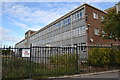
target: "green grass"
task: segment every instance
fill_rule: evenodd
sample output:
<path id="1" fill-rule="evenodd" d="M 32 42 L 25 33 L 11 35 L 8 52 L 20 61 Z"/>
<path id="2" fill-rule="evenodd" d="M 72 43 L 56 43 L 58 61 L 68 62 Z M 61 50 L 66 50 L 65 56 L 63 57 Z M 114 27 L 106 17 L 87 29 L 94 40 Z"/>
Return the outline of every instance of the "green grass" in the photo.
<path id="1" fill-rule="evenodd" d="M 3 76 L 3 78 L 21 78 L 28 77 L 31 69 L 31 73 L 32 71 L 34 74 L 36 68 L 37 71 L 38 70 L 42 70 L 43 69 L 41 65 L 33 62 L 31 62 L 31 66 L 33 67 L 30 67 L 30 65 L 29 61 L 28 61 L 24 59 L 18 58 L 20 59 L 16 58 L 4 58 L 3 61 L 2 66 L 3 72 L 2 70 L 3 74 L 2 72 Z"/>
<path id="2" fill-rule="evenodd" d="M 31 68 L 30 65 L 29 61 L 26 60 L 21 58 L 17 58 L 13 57 L 14 58 L 10 57 L 12 58 L 5 58 L 4 56 L 3 60 L 2 65 L 3 74 L 2 72 L 3 76 L 3 78 L 22 78 L 29 77 L 29 73 L 31 72 L 33 74 L 38 74 L 42 75 L 38 77 L 40 78 L 41 77 L 56 76 L 55 74 L 73 74 L 77 71 L 76 70 L 75 66 L 63 65 L 58 65 L 54 64 L 56 65 L 50 64 L 52 65 L 48 64 L 43 64 L 32 62 L 31 63 Z M 44 75 L 46 74 L 53 74 L 51 75 Z"/>

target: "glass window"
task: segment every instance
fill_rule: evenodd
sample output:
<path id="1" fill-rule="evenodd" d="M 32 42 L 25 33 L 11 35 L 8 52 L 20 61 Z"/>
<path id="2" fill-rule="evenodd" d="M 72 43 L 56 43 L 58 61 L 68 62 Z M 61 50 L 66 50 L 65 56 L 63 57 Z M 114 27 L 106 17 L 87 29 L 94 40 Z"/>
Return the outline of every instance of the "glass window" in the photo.
<path id="1" fill-rule="evenodd" d="M 77 29 L 77 37 L 79 34 L 79 26 Z"/>
<path id="2" fill-rule="evenodd" d="M 82 51 L 86 51 L 86 43 L 81 43 L 81 49 Z"/>
<path id="3" fill-rule="evenodd" d="M 85 26 L 82 26 L 81 29 L 81 33 L 82 35 L 86 33 Z"/>
<path id="4" fill-rule="evenodd" d="M 71 22 L 71 18 L 69 16 L 68 18 L 68 24 L 72 23 Z"/>
<path id="5" fill-rule="evenodd" d="M 94 29 L 94 34 L 97 35 L 99 35 L 99 29 L 97 28 Z"/>
<path id="6" fill-rule="evenodd" d="M 77 18 L 77 13 L 75 13 L 75 21 Z"/>
<path id="7" fill-rule="evenodd" d="M 78 34 L 80 34 L 80 26 L 78 29 Z"/>
<path id="8" fill-rule="evenodd" d="M 77 19 L 79 19 L 79 12 L 77 12 Z"/>
<path id="9" fill-rule="evenodd" d="M 104 19 L 103 15 L 102 17 L 101 15 L 101 21 L 105 20 Z"/>
<path id="10" fill-rule="evenodd" d="M 75 19 L 75 14 L 73 14 L 72 16 L 73 20 L 72 18 L 73 22 Z"/>
<path id="11" fill-rule="evenodd" d="M 79 16 L 80 14 L 80 18 L 82 18 L 82 11 L 80 11 Z"/>
<path id="12" fill-rule="evenodd" d="M 98 19 L 98 14 L 94 12 L 93 14 L 93 18 L 96 19 Z"/>

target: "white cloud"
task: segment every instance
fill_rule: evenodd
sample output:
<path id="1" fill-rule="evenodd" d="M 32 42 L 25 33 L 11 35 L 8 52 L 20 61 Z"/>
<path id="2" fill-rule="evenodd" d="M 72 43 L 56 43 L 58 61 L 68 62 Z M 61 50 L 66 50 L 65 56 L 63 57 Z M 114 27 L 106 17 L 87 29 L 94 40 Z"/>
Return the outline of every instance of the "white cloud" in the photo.
<path id="1" fill-rule="evenodd" d="M 23 5 L 19 4 L 15 5 L 17 4 L 15 4 L 11 6 L 10 3 L 7 7 L 6 5 L 8 4 L 4 4 L 4 9 L 3 11 L 5 15 L 7 12 L 7 16 L 8 15 L 12 18 L 16 18 L 21 21 L 24 22 L 29 22 L 35 24 L 47 24 L 53 21 L 58 18 L 62 15 L 63 15 L 68 12 L 72 9 L 76 8 L 78 5 L 74 4 L 70 3 L 72 4 L 60 4 L 58 7 L 59 2 L 58 4 L 49 4 L 49 3 L 46 5 L 47 7 L 54 6 L 54 9 L 46 10 L 39 9 L 39 7 L 33 8 L 27 7 Z"/>
<path id="2" fill-rule="evenodd" d="M 20 27 L 25 33 L 28 30 L 34 30 L 36 31 L 45 26 L 42 26 L 39 24 L 46 25 L 51 22 L 53 21 L 62 15 L 63 15 L 68 12 L 72 9 L 76 7 L 78 7 L 74 4 L 64 4 L 66 5 L 62 4 L 58 5 L 60 3 L 56 4 L 51 4 L 47 3 L 50 5 L 45 5 L 46 6 L 49 8 L 51 6 L 52 8 L 48 10 L 45 10 L 40 7 L 39 8 L 36 4 L 36 7 L 33 7 L 25 6 L 19 3 L 20 4 L 16 3 L 11 3 L 7 2 L 9 3 L 3 3 L 2 14 L 3 12 L 2 16 L 5 17 L 4 20 L 7 23 L 14 25 L 12 28 L 15 27 Z M 19 35 L 11 35 L 9 34 L 14 32 L 13 31 L 3 28 L 1 28 L 0 31 L 0 36 L 3 36 L 1 37 L 0 38 L 1 38 L 1 42 L 8 43 L 15 43 L 23 39 L 25 37 L 23 36 L 24 37 L 19 37 Z M 25 4 L 27 4 L 26 2 Z M 42 9 L 39 9 L 40 8 Z M 10 21 L 7 21 L 8 20 Z M 3 25 L 4 27 L 4 24 Z"/>
<path id="3" fill-rule="evenodd" d="M 27 7 L 22 6 L 24 5 L 16 5 L 12 6 L 14 5 L 9 5 L 9 3 L 7 7 L 7 4 L 4 4 L 3 3 L 4 8 L 3 9 L 4 14 L 6 14 L 6 13 L 10 16 L 20 18 L 28 16 L 30 16 L 29 12 L 30 14 L 30 9 Z"/>
<path id="4" fill-rule="evenodd" d="M 36 31 L 40 29 L 42 27 L 38 25 L 27 26 L 29 25 L 22 23 L 14 21 L 14 24 L 19 27 L 26 31 L 29 30 L 35 30 Z"/>
<path id="5" fill-rule="evenodd" d="M 6 29 L 2 27 L 0 27 L 0 42 L 4 44 L 8 43 L 12 43 L 13 44 L 17 42 L 22 39 L 24 38 L 22 37 L 15 36 L 8 34 L 13 31 Z"/>

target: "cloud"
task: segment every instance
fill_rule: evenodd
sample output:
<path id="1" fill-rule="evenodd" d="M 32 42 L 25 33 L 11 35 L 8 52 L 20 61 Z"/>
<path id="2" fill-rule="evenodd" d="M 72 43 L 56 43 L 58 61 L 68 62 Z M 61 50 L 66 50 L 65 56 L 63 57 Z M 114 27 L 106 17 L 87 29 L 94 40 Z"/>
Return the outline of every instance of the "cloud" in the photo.
<path id="1" fill-rule="evenodd" d="M 10 2 L 7 6 L 7 2 L 6 4 L 3 4 L 3 15 L 6 14 L 12 17 L 17 18 L 15 17 L 20 18 L 21 18 L 25 17 L 30 16 L 30 9 L 29 8 L 22 5 L 10 5 Z"/>
<path id="2" fill-rule="evenodd" d="M 28 26 L 27 24 L 22 23 L 14 21 L 13 23 L 17 26 L 24 30 L 24 31 L 31 30 L 35 30 L 36 31 L 40 29 L 41 28 L 43 28 L 41 26 L 37 25 Z"/>
<path id="3" fill-rule="evenodd" d="M 42 28 L 43 27 L 45 27 L 42 25 L 46 25 L 63 15 L 70 11 L 79 5 L 80 4 L 73 3 L 75 4 L 71 3 L 43 3 L 45 4 L 41 3 L 36 3 L 38 4 L 33 6 L 34 3 L 22 3 L 6 2 L 5 4 L 5 1 L 2 5 L 2 13 L 3 21 L 0 22 L 4 22 L 2 24 L 2 26 L 4 26 L 7 28 L 1 28 L 0 31 L 0 36 L 2 36 L 1 38 L 1 42 L 8 43 L 15 43 L 19 41 L 25 37 L 23 36 L 24 37 L 19 37 L 20 34 L 21 36 L 20 32 L 16 33 L 19 34 L 19 35 L 14 34 L 15 35 L 10 35 L 14 33 L 16 32 L 14 31 L 11 31 L 13 27 L 14 30 L 16 29 L 20 29 L 22 32 L 26 32 L 28 30 L 34 30 L 36 31 Z M 11 26 L 11 30 L 9 30 L 8 31 L 7 26 L 11 25 L 9 26 Z M 18 27 L 20 28 L 15 28 Z M 15 30 L 17 31 L 19 30 Z"/>
<path id="4" fill-rule="evenodd" d="M 13 31 L 6 29 L 2 27 L 0 27 L 0 42 L 4 44 L 9 43 L 13 43 L 13 44 L 21 40 L 22 39 L 24 38 L 22 37 L 20 37 L 13 35 L 8 34 Z"/>
<path id="5" fill-rule="evenodd" d="M 26 6 L 25 6 L 21 4 L 15 4 L 11 5 L 9 2 L 8 6 L 6 6 L 7 4 L 8 3 L 4 4 L 3 5 L 3 13 L 8 15 L 9 17 L 17 19 L 21 21 L 22 22 L 37 24 L 47 24 L 53 21 L 63 15 L 70 11 L 70 10 L 75 8 L 79 5 L 78 4 L 74 4 L 70 3 L 71 4 L 64 3 L 58 4 L 60 3 L 52 3 L 54 4 L 48 3 L 43 3 L 46 5 L 46 9 L 43 8 L 43 9 L 40 7 L 32 7 L 34 8 Z M 42 3 L 38 4 L 41 5 L 42 5 Z M 49 9 L 49 10 L 47 9 L 48 7 Z M 50 7 L 52 8 L 49 8 Z"/>

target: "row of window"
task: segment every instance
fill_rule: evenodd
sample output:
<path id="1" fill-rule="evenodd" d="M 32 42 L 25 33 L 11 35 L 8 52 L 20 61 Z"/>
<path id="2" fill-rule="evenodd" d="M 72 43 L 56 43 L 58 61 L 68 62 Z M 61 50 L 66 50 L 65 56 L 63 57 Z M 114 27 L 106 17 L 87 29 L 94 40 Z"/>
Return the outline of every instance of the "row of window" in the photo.
<path id="1" fill-rule="evenodd" d="M 79 36 L 86 34 L 84 33 L 86 33 L 85 28 L 85 26 L 80 27 L 76 28 L 73 30 L 73 35 L 76 36 L 80 35 Z"/>
<path id="2" fill-rule="evenodd" d="M 85 32 L 85 26 L 81 26 L 83 27 L 80 27 L 73 29 L 73 33 L 71 33 L 71 31 L 64 32 L 64 33 L 53 36 L 46 38 L 45 39 L 39 38 L 40 39 L 35 41 L 32 43 L 38 44 L 43 44 L 50 43 L 63 40 L 71 38 L 72 35 L 70 34 L 73 34 L 73 37 L 77 37 L 80 36 L 85 35 L 86 30 Z M 37 43 L 35 43 L 35 42 L 36 42 Z"/>
<path id="3" fill-rule="evenodd" d="M 96 19 L 98 19 L 98 15 L 99 17 L 98 13 L 94 12 L 93 14 L 93 18 Z M 105 20 L 104 19 L 103 15 L 102 17 L 101 15 L 101 21 Z"/>
<path id="4" fill-rule="evenodd" d="M 32 40 L 36 38 L 41 37 L 43 35 L 48 34 L 48 33 L 53 31 L 59 28 L 60 27 L 66 26 L 70 24 L 71 24 L 71 16 L 68 17 L 61 21 L 46 29 L 36 34 L 29 39 Z M 84 17 L 84 9 L 81 10 L 77 12 L 72 15 L 72 22 L 73 22 Z"/>
<path id="5" fill-rule="evenodd" d="M 37 42 L 37 41 L 40 41 L 37 39 L 51 32 L 54 32 L 54 30 L 58 29 L 59 28 L 64 26 L 66 26 L 72 23 L 70 23 L 78 20 L 82 18 L 84 18 L 84 9 L 82 9 L 79 11 L 73 14 L 72 15 L 62 20 L 63 20 L 51 26 L 51 27 L 47 28 L 42 31 L 41 31 L 40 32 L 30 37 L 29 41 L 31 42 L 34 43 L 33 41 L 36 41 Z M 70 34 L 72 33 L 69 31 L 68 32 L 65 32 L 62 34 L 63 38 L 62 39 L 70 38 Z M 61 37 L 59 37 L 59 35 L 56 35 L 55 38 L 51 38 L 54 39 L 54 41 L 57 41 L 61 39 Z M 76 28 L 76 29 L 74 29 L 74 32 L 76 31 L 78 31 L 78 32 L 74 33 L 74 35 L 76 35 L 80 33 L 79 29 Z M 46 38 L 47 40 L 45 40 L 43 39 L 44 41 L 48 41 L 49 42 L 51 39 L 48 39 Z M 61 33 L 60 36 L 61 36 Z M 71 18 L 72 18 L 72 19 Z M 83 30 L 82 30 L 83 31 Z M 79 33 L 78 32 L 79 32 Z M 27 36 L 27 35 L 26 35 Z M 24 42 L 24 41 L 23 42 Z M 24 43 L 23 44 L 24 44 Z"/>
<path id="6" fill-rule="evenodd" d="M 52 31 L 53 31 L 58 28 L 62 26 L 63 26 L 67 25 L 71 23 L 71 17 L 70 16 L 65 19 L 61 21 L 50 27 L 46 29 L 31 37 L 30 40 L 32 40 L 36 38 L 41 37 L 41 36 L 46 34 Z M 72 21 L 74 21 L 83 17 L 84 13 L 84 9 L 81 10 L 77 12 L 72 15 Z M 81 29 L 76 29 L 76 32 L 74 29 L 75 35 L 82 33 L 80 32 L 84 31 L 82 32 L 86 32 Z M 98 19 L 98 13 L 93 12 L 95 13 L 93 13 L 93 18 L 96 19 Z M 105 17 L 101 16 L 101 20 L 105 19 L 103 18 Z M 94 32 L 97 33 L 97 30 Z M 82 31 L 79 31 L 80 30 Z M 78 32 L 77 33 L 77 31 L 78 31 Z"/>

